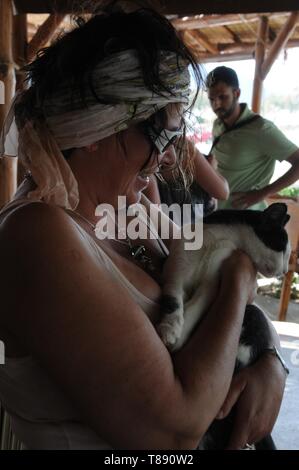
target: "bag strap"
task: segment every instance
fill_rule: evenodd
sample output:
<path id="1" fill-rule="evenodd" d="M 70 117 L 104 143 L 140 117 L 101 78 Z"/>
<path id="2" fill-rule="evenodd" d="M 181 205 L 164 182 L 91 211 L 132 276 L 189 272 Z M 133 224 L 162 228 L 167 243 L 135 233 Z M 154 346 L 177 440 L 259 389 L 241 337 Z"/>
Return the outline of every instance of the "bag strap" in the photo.
<path id="1" fill-rule="evenodd" d="M 227 129 L 221 134 L 218 136 L 214 138 L 211 148 L 209 152 L 209 156 L 211 154 L 213 149 L 217 144 L 223 135 L 247 125 L 248 124 L 262 117 L 258 114 L 255 114 L 255 115 L 245 120 L 238 123 L 232 127 L 231 127 Z"/>

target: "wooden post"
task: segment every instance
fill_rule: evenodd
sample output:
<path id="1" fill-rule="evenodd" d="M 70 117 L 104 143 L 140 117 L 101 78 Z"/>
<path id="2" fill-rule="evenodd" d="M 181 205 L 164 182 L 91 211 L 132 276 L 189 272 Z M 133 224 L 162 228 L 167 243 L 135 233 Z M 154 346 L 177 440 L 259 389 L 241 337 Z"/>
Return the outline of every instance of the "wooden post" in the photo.
<path id="1" fill-rule="evenodd" d="M 260 112 L 262 92 L 263 85 L 262 70 L 263 61 L 264 61 L 268 28 L 268 17 L 262 16 L 259 21 L 258 37 L 257 39 L 255 51 L 255 71 L 253 88 L 252 103 L 252 110 L 257 113 Z"/>
<path id="2" fill-rule="evenodd" d="M 1 130 L 13 96 L 15 88 L 15 77 L 12 52 L 12 4 L 11 0 L 1 0 L 0 5 L 0 79 L 4 88 L 4 103 L 0 102 L 0 128 Z M 13 170 L 16 164 L 16 162 L 9 158 L 1 158 L 0 173 L 0 208 L 9 201 L 16 186 L 16 171 Z"/>
<path id="3" fill-rule="evenodd" d="M 13 61 L 12 50 L 12 7 L 11 0 L 1 0 L 0 5 L 0 79 L 2 82 L 4 89 L 4 103 L 0 105 L 0 127 L 2 130 L 3 123 L 13 96 L 15 87 L 15 78 Z"/>
<path id="4" fill-rule="evenodd" d="M 13 53 L 14 61 L 17 67 L 16 74 L 16 89 L 20 91 L 24 90 L 29 85 L 25 81 L 26 74 L 21 70 L 28 63 L 27 56 L 28 35 L 27 26 L 27 15 L 25 14 L 14 15 L 13 22 Z M 17 169 L 13 166 L 13 171 L 16 172 L 17 184 L 18 186 L 22 181 L 26 171 L 19 159 Z M 14 162 L 10 164 L 16 165 L 14 158 Z"/>
<path id="5" fill-rule="evenodd" d="M 284 26 L 281 30 L 273 44 L 269 52 L 267 57 L 262 66 L 261 73 L 263 81 L 264 80 L 272 66 L 278 55 L 285 45 L 292 34 L 299 20 L 299 11 L 291 13 L 287 21 Z"/>
<path id="6" fill-rule="evenodd" d="M 21 14 L 19 15 L 15 15 L 13 19 L 13 53 L 14 61 L 18 68 L 16 71 L 16 90 L 23 90 L 25 86 L 24 82 L 25 76 L 21 69 L 27 64 L 27 14 Z"/>
<path id="7" fill-rule="evenodd" d="M 278 317 L 278 321 L 285 321 L 286 319 L 288 307 L 291 291 L 291 286 L 294 273 L 294 271 L 293 270 L 289 270 L 284 276 L 282 288 L 280 298 L 279 310 Z M 292 261 L 297 260 L 297 256 L 298 255 L 293 252 L 291 256 L 290 263 L 290 265 Z"/>
<path id="8" fill-rule="evenodd" d="M 5 204 L 11 200 L 17 188 L 17 161 L 18 159 L 14 157 L 5 156 L 2 158 L 0 158 L 0 200 L 1 208 Z"/>

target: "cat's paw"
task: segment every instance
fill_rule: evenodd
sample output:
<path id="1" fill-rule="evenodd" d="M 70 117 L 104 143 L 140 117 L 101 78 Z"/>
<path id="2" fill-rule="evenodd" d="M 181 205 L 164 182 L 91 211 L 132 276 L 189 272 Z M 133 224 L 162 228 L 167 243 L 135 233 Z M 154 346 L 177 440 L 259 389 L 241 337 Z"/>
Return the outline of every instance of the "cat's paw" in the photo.
<path id="1" fill-rule="evenodd" d="M 171 314 L 165 315 L 161 322 L 157 328 L 158 333 L 166 347 L 172 351 L 176 349 L 176 345 L 178 341 L 182 334 L 183 327 L 184 321 L 183 316 L 173 313 Z"/>

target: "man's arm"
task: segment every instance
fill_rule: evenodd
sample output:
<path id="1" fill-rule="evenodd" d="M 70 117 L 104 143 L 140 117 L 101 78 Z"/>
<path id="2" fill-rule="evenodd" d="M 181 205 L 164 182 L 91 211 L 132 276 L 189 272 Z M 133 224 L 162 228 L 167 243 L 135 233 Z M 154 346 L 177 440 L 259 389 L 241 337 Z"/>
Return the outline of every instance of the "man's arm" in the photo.
<path id="1" fill-rule="evenodd" d="M 263 200 L 269 196 L 276 193 L 289 186 L 295 182 L 299 179 L 299 148 L 286 160 L 291 164 L 291 168 L 282 176 L 272 183 L 268 185 L 263 188 L 246 192 L 235 192 L 233 199 L 233 207 L 245 209 Z"/>
<path id="2" fill-rule="evenodd" d="M 291 155 L 286 161 L 291 164 L 291 168 L 282 176 L 274 182 L 262 189 L 266 192 L 264 197 L 270 196 L 268 195 L 274 194 L 289 186 L 295 182 L 299 179 L 299 149 Z"/>

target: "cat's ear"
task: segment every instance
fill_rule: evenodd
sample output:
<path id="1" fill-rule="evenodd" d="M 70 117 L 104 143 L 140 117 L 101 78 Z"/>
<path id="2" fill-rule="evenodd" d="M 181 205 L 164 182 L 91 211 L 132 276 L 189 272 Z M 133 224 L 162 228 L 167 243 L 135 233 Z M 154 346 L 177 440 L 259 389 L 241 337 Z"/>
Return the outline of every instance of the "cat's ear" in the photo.
<path id="1" fill-rule="evenodd" d="M 290 218 L 290 217 L 287 213 L 287 205 L 284 203 L 274 203 L 264 210 L 264 214 L 266 215 L 266 222 L 271 223 L 273 223 L 279 225 L 283 227 L 287 223 Z"/>

